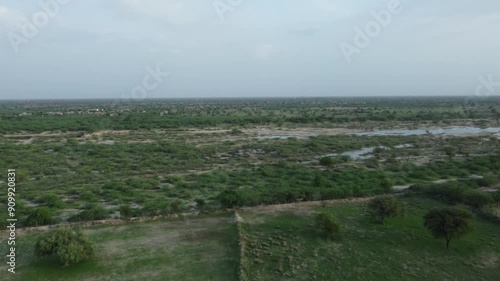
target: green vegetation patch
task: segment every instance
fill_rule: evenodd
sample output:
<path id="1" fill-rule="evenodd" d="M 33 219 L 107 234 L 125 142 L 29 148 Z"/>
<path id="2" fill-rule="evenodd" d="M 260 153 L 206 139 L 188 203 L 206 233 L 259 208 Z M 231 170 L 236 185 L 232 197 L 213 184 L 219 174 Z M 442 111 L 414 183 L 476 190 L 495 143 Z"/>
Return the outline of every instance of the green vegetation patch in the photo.
<path id="1" fill-rule="evenodd" d="M 386 225 L 376 224 L 368 212 L 366 203 L 349 203 L 332 207 L 310 207 L 281 212 L 257 212 L 247 211 L 240 214 L 244 221 L 243 227 L 246 239 L 245 274 L 251 280 L 398 280 L 494 280 L 500 276 L 500 225 L 476 217 L 473 221 L 474 231 L 453 242 L 447 251 L 445 239 L 435 239 L 424 226 L 423 216 L 433 207 L 444 206 L 442 203 L 428 199 L 404 198 L 404 202 L 407 206 L 407 213 L 405 217 L 387 218 Z M 326 240 L 314 222 L 314 215 L 320 212 L 331 212 L 341 227 L 340 239 Z"/>
<path id="2" fill-rule="evenodd" d="M 233 281 L 237 280 L 239 259 L 238 236 L 237 229 L 232 217 L 224 215 L 185 219 L 156 221 L 143 223 L 134 223 L 110 226 L 85 228 L 84 233 L 94 244 L 96 257 L 88 261 L 62 267 L 57 257 L 36 258 L 34 248 L 37 238 L 43 233 L 31 234 L 26 236 L 18 237 L 17 253 L 19 259 L 15 274 L 4 274 L 6 280 L 28 280 L 32 281 L 41 280 L 65 281 L 92 280 L 128 280 L 132 281 L 141 280 L 194 280 Z M 7 243 L 0 241 L 0 249 L 2 253 L 6 252 Z M 6 267 L 2 265 L 0 269 L 6 271 Z"/>

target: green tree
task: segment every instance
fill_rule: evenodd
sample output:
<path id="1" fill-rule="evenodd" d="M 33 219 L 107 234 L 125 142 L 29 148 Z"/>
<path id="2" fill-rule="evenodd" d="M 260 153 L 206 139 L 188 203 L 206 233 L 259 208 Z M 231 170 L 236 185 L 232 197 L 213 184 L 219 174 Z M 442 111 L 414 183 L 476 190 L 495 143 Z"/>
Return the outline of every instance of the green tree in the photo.
<path id="1" fill-rule="evenodd" d="M 472 231 L 471 218 L 472 220 L 473 215 L 470 211 L 456 207 L 445 207 L 443 208 L 435 208 L 428 212 L 424 217 L 424 226 L 431 231 L 434 237 L 439 238 L 445 237 L 446 241 L 446 248 L 448 249 L 451 241 L 453 237 L 458 238 Z"/>
<path id="2" fill-rule="evenodd" d="M 336 236 L 340 232 L 340 228 L 339 224 L 337 224 L 332 214 L 324 212 L 317 214 L 315 218 L 315 223 L 316 227 L 322 231 L 325 235 L 328 238 L 332 238 Z"/>
<path id="3" fill-rule="evenodd" d="M 373 199 L 369 201 L 368 207 L 371 214 L 377 218 L 376 223 L 385 224 L 385 217 L 392 217 L 399 216 L 403 215 L 404 211 L 404 205 L 398 201 L 395 196 L 387 195 L 383 195 L 385 196 L 380 196 Z"/>
<path id="4" fill-rule="evenodd" d="M 59 259 L 61 263 L 65 266 L 89 259 L 94 255 L 94 249 L 91 243 L 83 234 L 80 230 L 65 227 L 52 230 L 41 235 L 38 239 L 35 245 L 35 253 L 38 257 L 56 255 Z"/>
<path id="5" fill-rule="evenodd" d="M 55 222 L 53 217 L 53 213 L 51 209 L 45 206 L 43 206 L 35 209 L 31 211 L 26 220 L 26 225 L 29 226 L 49 225 Z"/>

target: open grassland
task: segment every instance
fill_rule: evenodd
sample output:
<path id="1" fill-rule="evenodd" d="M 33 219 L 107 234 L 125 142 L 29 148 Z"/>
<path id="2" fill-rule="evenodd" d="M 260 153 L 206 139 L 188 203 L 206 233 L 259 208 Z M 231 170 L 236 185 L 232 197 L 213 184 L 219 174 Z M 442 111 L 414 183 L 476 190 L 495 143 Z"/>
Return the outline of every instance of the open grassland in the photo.
<path id="1" fill-rule="evenodd" d="M 434 239 L 423 226 L 423 215 L 432 208 L 443 204 L 429 199 L 405 198 L 408 210 L 406 217 L 389 219 L 385 225 L 375 224 L 365 211 L 365 203 L 345 203 L 332 206 L 277 209 L 271 207 L 238 212 L 243 219 L 242 226 L 246 240 L 244 265 L 247 280 L 395 280 L 466 280 L 487 281 L 496 280 L 500 274 L 500 225 L 476 217 L 474 221 L 475 231 L 459 240 L 452 241 L 451 249 L 446 250 L 444 239 Z M 332 241 L 324 240 L 314 226 L 314 212 L 327 211 L 333 213 L 342 227 L 341 237 Z"/>
<path id="2" fill-rule="evenodd" d="M 312 202 L 245 208 L 238 210 L 236 218 L 232 213 L 204 216 L 84 228 L 84 232 L 95 243 L 97 255 L 93 260 L 62 268 L 55 258 L 36 258 L 33 253 L 33 246 L 40 232 L 25 233 L 17 239 L 18 266 L 16 275 L 4 275 L 7 280 L 147 280 L 226 280 L 230 281 L 243 280 L 371 280 L 468 280 L 487 281 L 496 280 L 500 273 L 500 224 L 475 216 L 474 221 L 474 232 L 458 240 L 453 240 L 450 249 L 446 251 L 444 239 L 434 239 L 423 226 L 423 215 L 433 207 L 444 206 L 442 202 L 419 197 L 399 196 L 407 207 L 406 217 L 387 219 L 386 225 L 375 224 L 373 218 L 367 215 L 366 204 L 369 198 Z M 314 225 L 314 214 L 325 211 L 334 214 L 341 227 L 340 237 L 326 241 Z M 0 252 L 6 252 L 6 243 L 0 240 Z M 0 270 L 7 270 L 3 265 Z"/>
<path id="3" fill-rule="evenodd" d="M 238 244 L 238 233 L 232 214 L 221 216 L 215 216 L 173 220 L 155 221 L 143 223 L 132 223 L 119 225 L 85 228 L 84 231 L 95 244 L 97 254 L 93 260 L 68 267 L 61 267 L 55 258 L 35 258 L 33 250 L 38 233 L 18 237 L 17 252 L 18 261 L 16 274 L 6 274 L 7 270 L 5 264 L 1 266 L 2 275 L 1 280 L 10 280 L 35 281 L 39 280 L 64 281 L 79 281 L 128 280 L 132 281 L 143 280 L 189 280 L 236 281 L 238 276 L 239 249 Z M 7 245 L 6 241 L 0 241 L 0 253 L 7 253 Z"/>

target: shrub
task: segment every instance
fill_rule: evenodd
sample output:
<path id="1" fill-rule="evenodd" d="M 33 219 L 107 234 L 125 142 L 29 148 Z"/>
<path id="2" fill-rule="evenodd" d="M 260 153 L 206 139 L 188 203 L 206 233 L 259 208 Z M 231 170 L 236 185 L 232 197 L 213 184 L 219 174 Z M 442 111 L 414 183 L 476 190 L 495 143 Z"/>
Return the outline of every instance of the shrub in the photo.
<path id="1" fill-rule="evenodd" d="M 221 204 L 226 208 L 232 208 L 237 207 L 243 205 L 243 198 L 240 193 L 234 190 L 225 190 L 218 195 L 218 199 Z"/>
<path id="2" fill-rule="evenodd" d="M 54 255 L 58 256 L 61 263 L 65 266 L 89 259 L 94 255 L 94 248 L 90 242 L 83 234 L 80 230 L 68 228 L 59 228 L 45 233 L 40 236 L 35 245 L 35 254 L 38 256 L 49 256 Z"/>
<path id="3" fill-rule="evenodd" d="M 69 221 L 83 221 L 100 220 L 107 219 L 109 216 L 109 211 L 100 205 L 94 204 L 90 204 L 86 206 L 85 207 L 83 211 L 82 211 L 78 214 L 74 216 L 69 218 Z"/>
<path id="4" fill-rule="evenodd" d="M 450 159 L 454 157 L 456 153 L 456 151 L 455 147 L 451 146 L 445 146 L 443 149 L 444 152 Z"/>
<path id="5" fill-rule="evenodd" d="M 332 238 L 336 236 L 340 231 L 340 227 L 336 222 L 332 214 L 324 212 L 316 215 L 315 220 L 315 224 L 318 229 L 321 230 L 324 235 L 328 238 Z"/>
<path id="6" fill-rule="evenodd" d="M 120 215 L 121 217 L 126 219 L 131 217 L 132 215 L 132 207 L 131 209 L 130 205 L 121 205 L 119 208 Z"/>
<path id="7" fill-rule="evenodd" d="M 174 213 L 178 213 L 182 212 L 182 208 L 180 203 L 178 202 L 173 202 L 170 204 L 171 212 Z"/>
<path id="8" fill-rule="evenodd" d="M 31 211 L 26 220 L 26 225 L 29 226 L 49 225 L 54 223 L 55 221 L 53 217 L 53 213 L 51 209 L 45 206 L 43 206 L 35 209 Z"/>
<path id="9" fill-rule="evenodd" d="M 380 185 L 381 189 L 385 192 L 383 193 L 391 193 L 393 190 L 393 184 L 389 179 L 385 178 L 381 180 Z"/>
<path id="10" fill-rule="evenodd" d="M 56 194 L 52 193 L 45 195 L 42 199 L 45 204 L 49 207 L 54 208 L 63 208 L 64 206 L 64 201 L 57 196 Z"/>
<path id="11" fill-rule="evenodd" d="M 206 201 L 203 199 L 199 198 L 195 200 L 197 208 L 201 211 L 203 211 L 206 205 Z"/>
<path id="12" fill-rule="evenodd" d="M 493 198 L 492 195 L 476 190 L 471 190 L 473 189 L 463 192 L 462 197 L 462 201 L 466 204 L 475 208 L 479 209 L 493 202 Z"/>
<path id="13" fill-rule="evenodd" d="M 402 215 L 404 212 L 404 206 L 397 200 L 395 196 L 385 195 L 384 196 L 380 196 L 373 199 L 369 202 L 368 207 L 372 215 L 377 216 L 377 222 L 381 224 L 385 224 L 385 217 L 393 217 Z"/>
<path id="14" fill-rule="evenodd" d="M 167 201 L 163 199 L 156 199 L 156 200 L 145 203 L 144 206 L 141 211 L 144 216 L 150 216 L 165 215 L 170 213 L 171 207 L 170 202 Z"/>
<path id="15" fill-rule="evenodd" d="M 90 191 L 85 190 L 80 193 L 80 199 L 85 201 L 88 202 L 94 202 L 98 200 L 97 196 L 92 192 Z"/>
<path id="16" fill-rule="evenodd" d="M 329 167 L 334 165 L 334 159 L 331 157 L 324 157 L 319 160 L 319 164 L 325 167 Z"/>

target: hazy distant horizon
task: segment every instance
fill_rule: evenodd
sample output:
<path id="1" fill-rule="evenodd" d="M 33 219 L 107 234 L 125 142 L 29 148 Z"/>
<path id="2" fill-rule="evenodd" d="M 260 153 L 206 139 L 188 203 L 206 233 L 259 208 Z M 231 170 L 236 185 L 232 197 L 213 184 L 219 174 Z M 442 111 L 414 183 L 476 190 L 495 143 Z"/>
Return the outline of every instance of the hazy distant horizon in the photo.
<path id="1" fill-rule="evenodd" d="M 171 100 L 242 100 L 265 99 L 321 99 L 348 98 L 359 99 L 368 98 L 366 99 L 375 98 L 451 98 L 475 98 L 474 96 L 468 95 L 453 95 L 448 95 L 379 95 L 357 96 L 344 96 L 340 95 L 322 96 L 249 96 L 227 97 L 208 96 L 200 97 L 175 97 L 153 98 L 147 98 L 139 100 L 129 99 L 99 98 L 61 98 L 57 99 L 51 98 L 27 99 L 0 99 L 0 102 L 33 101 L 100 101 L 111 102 L 116 101 L 125 102 L 139 102 Z M 500 98 L 500 95 L 491 95 L 490 98 Z M 482 99 L 488 98 L 486 97 Z"/>

